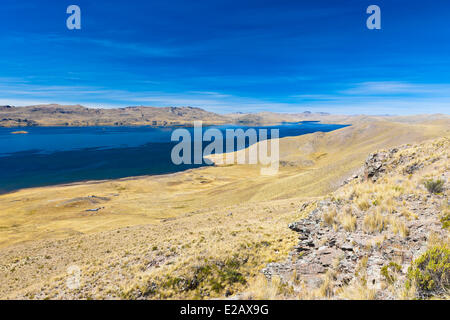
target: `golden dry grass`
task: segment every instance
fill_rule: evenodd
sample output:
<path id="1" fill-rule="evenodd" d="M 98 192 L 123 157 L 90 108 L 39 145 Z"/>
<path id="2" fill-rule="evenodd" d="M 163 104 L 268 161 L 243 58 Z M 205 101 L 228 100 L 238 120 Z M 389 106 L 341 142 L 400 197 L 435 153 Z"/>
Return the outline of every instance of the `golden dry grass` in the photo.
<path id="1" fill-rule="evenodd" d="M 0 289 L 0 297 L 57 298 L 67 297 L 100 298 L 135 297 L 145 292 L 155 281 L 160 289 L 149 296 L 156 298 L 200 298 L 222 296 L 229 290 L 232 294 L 243 290 L 255 282 L 256 287 L 263 285 L 257 277 L 265 263 L 283 259 L 295 243 L 297 237 L 285 226 L 300 217 L 299 207 L 304 200 L 324 195 L 336 189 L 345 177 L 359 167 L 370 152 L 404 143 L 421 141 L 446 134 L 446 123 L 404 124 L 382 121 L 366 121 L 329 133 L 317 133 L 280 139 L 281 160 L 291 165 L 282 166 L 277 176 L 261 176 L 258 166 L 240 165 L 203 168 L 170 175 L 126 179 L 22 190 L 0 196 L 0 274 L 3 280 Z M 94 288 L 71 292 L 63 290 L 67 267 L 75 263 L 80 265 L 89 285 L 96 283 Z M 204 268 L 208 271 L 199 287 L 194 290 L 181 291 L 178 284 Z M 351 231 L 355 226 L 350 208 L 345 214 L 333 216 L 332 223 L 339 223 Z M 221 267 L 233 261 L 233 271 L 245 277 L 245 283 L 230 280 Z M 288 290 L 275 282 L 265 292 L 257 293 L 254 297 L 274 297 L 278 291 Z M 345 190 L 342 196 L 349 196 L 345 192 L 364 195 L 363 190 Z M 382 200 L 391 198 L 384 194 L 396 191 L 386 187 Z M 96 213 L 85 210 L 104 207 Z M 395 204 L 388 201 L 384 205 L 386 209 Z M 374 198 L 367 202 L 372 207 Z"/>
<path id="2" fill-rule="evenodd" d="M 28 189 L 0 196 L 0 247 L 24 241 L 48 238 L 59 238 L 83 233 L 90 233 L 127 226 L 158 222 L 191 212 L 203 211 L 207 208 L 302 196 L 321 196 L 336 188 L 344 176 L 361 165 L 368 153 L 380 147 L 396 146 L 400 143 L 418 141 L 441 134 L 443 130 L 442 126 L 426 125 L 409 125 L 386 122 L 370 122 L 355 125 L 328 133 L 317 133 L 296 137 L 282 138 L 280 145 L 280 156 L 282 161 L 291 162 L 295 165 L 281 167 L 278 176 L 261 176 L 259 166 L 239 165 L 203 168 L 182 173 L 160 176 L 132 178 L 100 182 L 81 183 L 73 185 Z M 91 195 L 110 200 L 92 203 Z M 317 160 L 313 160 L 315 153 L 326 151 L 326 155 Z M 86 212 L 87 209 L 103 207 L 98 213 Z"/>

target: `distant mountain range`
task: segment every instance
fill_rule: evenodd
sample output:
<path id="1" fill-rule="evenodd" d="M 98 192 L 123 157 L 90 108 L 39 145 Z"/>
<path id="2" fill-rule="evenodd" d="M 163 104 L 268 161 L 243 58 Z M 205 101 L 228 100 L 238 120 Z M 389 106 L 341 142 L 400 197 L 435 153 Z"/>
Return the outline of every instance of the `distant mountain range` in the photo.
<path id="1" fill-rule="evenodd" d="M 89 108 L 79 105 L 63 105 L 51 104 L 49 105 L 41 105 L 21 107 L 5 106 L 0 106 L 0 126 L 7 127 L 38 126 L 111 126 L 138 125 L 162 126 L 173 125 L 182 125 L 195 120 L 203 120 L 209 123 L 225 123 L 228 119 L 222 116 L 199 108 L 187 107 L 166 107 L 162 108 L 152 107 L 130 107 L 109 109 Z"/>
<path id="2" fill-rule="evenodd" d="M 286 113 L 266 112 L 250 113 L 240 112 L 224 114 L 219 114 L 195 107 L 152 107 L 142 106 L 118 108 L 89 108 L 79 105 L 67 105 L 49 104 L 20 107 L 8 106 L 0 106 L 0 127 L 54 126 L 178 126 L 193 126 L 193 121 L 202 120 L 204 125 L 236 124 L 247 125 L 269 125 L 284 122 L 319 121 L 330 123 L 344 123 L 349 124 L 376 119 L 403 122 L 433 121 L 437 120 L 448 119 L 449 115 L 435 114 L 408 116 L 395 116 L 381 115 L 377 116 L 357 115 L 341 115 L 318 112 L 305 111 L 300 113 Z"/>
<path id="3" fill-rule="evenodd" d="M 139 125 L 160 126 L 191 125 L 194 120 L 201 120 L 206 124 L 223 124 L 228 123 L 251 124 L 259 124 L 276 123 L 286 121 L 298 121 L 315 116 L 324 116 L 329 114 L 323 113 L 312 113 L 308 111 L 297 114 L 284 114 L 268 112 L 254 113 L 233 113 L 222 115 L 194 107 L 150 107 L 142 106 L 106 109 L 96 108 L 89 108 L 79 105 L 67 105 L 49 104 L 21 107 L 7 106 L 0 106 L 0 127 L 54 126 L 124 126 Z"/>

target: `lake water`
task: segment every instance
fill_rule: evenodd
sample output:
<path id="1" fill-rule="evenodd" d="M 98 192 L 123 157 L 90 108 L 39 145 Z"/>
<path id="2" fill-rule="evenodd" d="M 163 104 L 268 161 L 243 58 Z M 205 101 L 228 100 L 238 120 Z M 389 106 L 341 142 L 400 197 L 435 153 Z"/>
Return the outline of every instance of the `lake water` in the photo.
<path id="1" fill-rule="evenodd" d="M 8 192 L 16 189 L 91 180 L 110 179 L 133 176 L 162 174 L 176 172 L 206 165 L 174 165 L 171 160 L 171 151 L 176 142 L 171 142 L 171 134 L 175 128 L 171 127 L 158 128 L 146 127 L 28 127 L 26 128 L 0 128 L 0 193 Z M 251 128 L 279 129 L 280 137 L 301 135 L 318 131 L 327 132 L 347 126 L 334 124 L 323 124 L 315 122 L 304 122 L 302 123 L 287 123 L 274 126 L 250 127 L 229 125 L 204 127 L 203 131 L 212 128 L 217 128 L 223 132 L 227 129 L 241 128 L 245 130 Z M 28 134 L 12 134 L 13 131 L 27 130 Z M 194 128 L 186 128 L 192 133 Z"/>

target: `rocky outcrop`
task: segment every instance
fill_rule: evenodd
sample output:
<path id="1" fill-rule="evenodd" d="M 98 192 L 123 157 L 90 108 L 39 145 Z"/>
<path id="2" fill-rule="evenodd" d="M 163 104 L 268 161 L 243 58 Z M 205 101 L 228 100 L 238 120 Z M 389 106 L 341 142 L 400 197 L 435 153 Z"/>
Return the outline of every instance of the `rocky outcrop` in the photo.
<path id="1" fill-rule="evenodd" d="M 425 251 L 430 236 L 446 239 L 448 231 L 442 227 L 441 218 L 442 205 L 448 205 L 448 193 L 438 194 L 429 193 L 420 183 L 422 170 L 430 166 L 442 170 L 439 178 L 446 182 L 443 190 L 449 190 L 448 153 L 448 139 L 441 144 L 437 143 L 428 149 L 408 146 L 370 154 L 363 167 L 364 176 L 360 180 L 356 174 L 349 178 L 343 188 L 324 200 L 307 202 L 299 209 L 306 214 L 305 218 L 287 225 L 292 231 L 298 233 L 298 242 L 284 262 L 268 264 L 263 272 L 268 279 L 278 275 L 286 283 L 292 285 L 295 290 L 316 289 L 323 285 L 326 273 L 332 271 L 332 284 L 334 293 L 356 281 L 363 276 L 366 289 L 376 291 L 376 298 L 384 299 L 397 298 L 392 291 L 386 290 L 386 269 L 383 276 L 382 269 L 395 265 L 398 284 L 404 282 L 408 268 L 412 261 Z M 398 174 L 409 174 L 403 180 L 398 178 Z M 395 177 L 395 185 L 390 185 L 390 176 Z M 391 206 L 383 205 L 380 199 L 385 199 Z M 412 181 L 419 184 L 408 189 Z M 379 190 L 391 189 L 382 195 Z M 410 175 L 419 175 L 414 180 Z"/>
<path id="2" fill-rule="evenodd" d="M 370 154 L 365 162 L 364 169 L 364 176 L 366 180 L 371 179 L 374 183 L 378 178 L 378 177 L 386 171 L 385 163 L 392 158 L 392 155 L 398 152 L 398 148 L 394 148 L 386 152 L 378 152 Z"/>
<path id="3" fill-rule="evenodd" d="M 0 121 L 0 126 L 9 127 L 22 127 L 26 126 L 28 127 L 32 126 L 36 126 L 39 124 L 35 121 L 31 120 L 24 118 L 25 119 L 19 118 L 1 118 Z"/>

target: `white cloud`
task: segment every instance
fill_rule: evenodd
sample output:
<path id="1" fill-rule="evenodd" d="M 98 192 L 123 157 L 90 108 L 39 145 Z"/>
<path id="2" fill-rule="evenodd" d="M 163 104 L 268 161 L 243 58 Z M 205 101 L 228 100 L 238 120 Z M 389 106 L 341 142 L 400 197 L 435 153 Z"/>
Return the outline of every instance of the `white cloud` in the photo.
<path id="1" fill-rule="evenodd" d="M 442 94 L 450 96 L 450 84 L 432 84 L 414 83 L 390 81 L 386 81 L 384 82 L 367 82 L 359 83 L 348 89 L 340 92 L 345 95 L 388 95 L 405 94 L 410 95 L 433 94 Z"/>
<path id="2" fill-rule="evenodd" d="M 188 106 L 201 107 L 208 110 L 222 113 L 240 111 L 252 112 L 265 111 L 285 112 L 320 111 L 345 114 L 385 114 L 450 113 L 450 85 L 413 84 L 397 82 L 374 82 L 357 84 L 347 90 L 331 94 L 301 94 L 275 100 L 238 96 L 220 92 L 203 90 L 179 92 L 145 91 L 136 92 L 124 90 L 113 90 L 101 87 L 77 86 L 47 86 L 31 84 L 16 78 L 15 82 L 1 82 L 0 87 L 1 98 L 0 103 L 19 106 L 51 103 L 70 104 L 80 104 L 90 107 L 121 107 L 137 105 L 158 106 Z M 405 91 L 410 94 L 404 96 Z"/>

